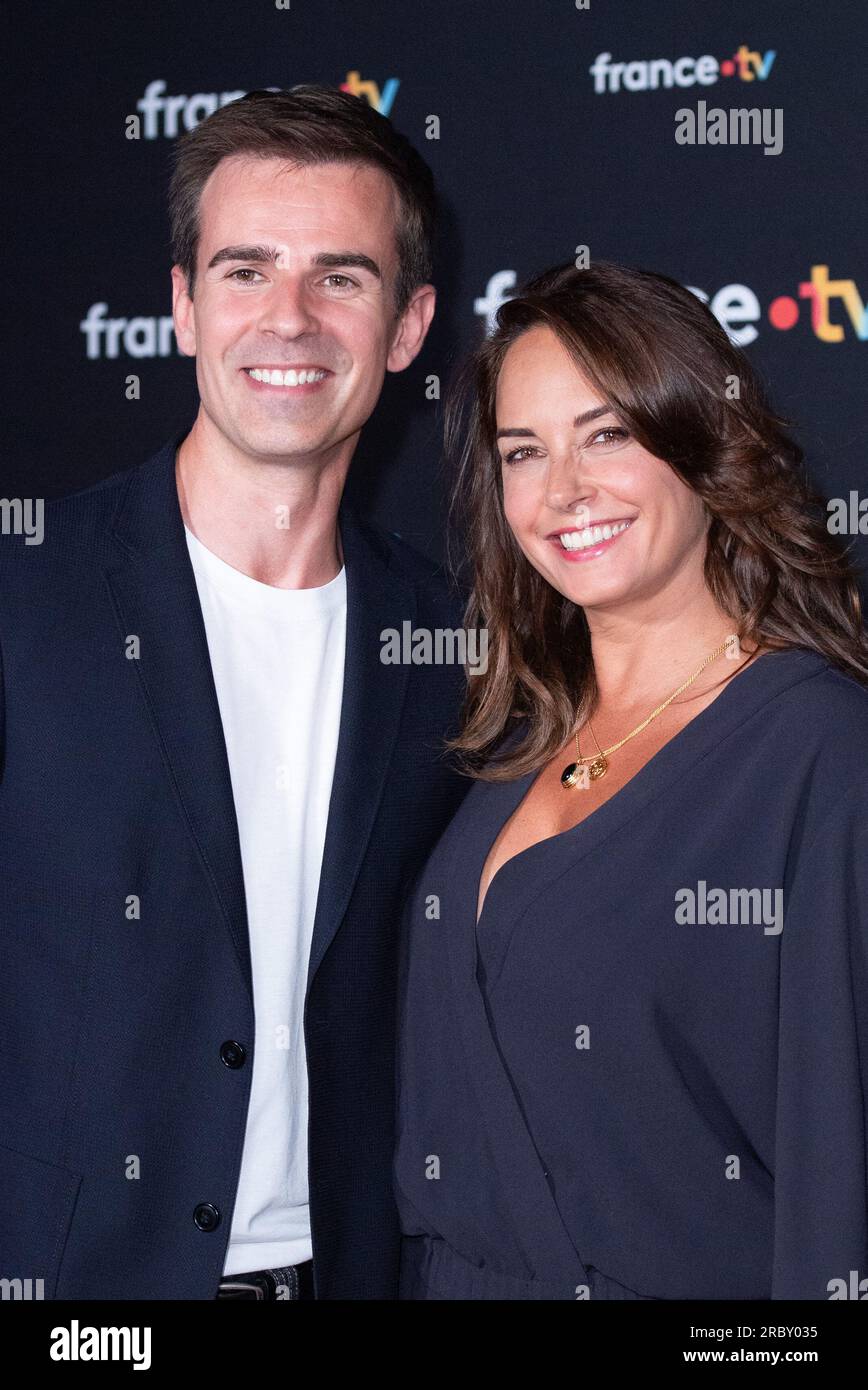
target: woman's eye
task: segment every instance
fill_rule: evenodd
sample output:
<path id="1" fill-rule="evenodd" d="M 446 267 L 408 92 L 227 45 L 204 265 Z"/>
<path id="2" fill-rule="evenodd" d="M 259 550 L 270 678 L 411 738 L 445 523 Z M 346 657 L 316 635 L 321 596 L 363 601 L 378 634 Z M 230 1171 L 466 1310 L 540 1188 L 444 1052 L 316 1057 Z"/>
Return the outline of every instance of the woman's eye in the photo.
<path id="1" fill-rule="evenodd" d="M 598 431 L 588 440 L 588 444 L 595 444 L 599 441 L 603 441 L 601 447 L 614 446 L 629 438 L 629 431 L 620 426 L 604 427 Z M 513 464 L 521 462 L 536 452 L 535 447 L 531 446 L 519 446 L 505 454 L 503 464 Z"/>
<path id="2" fill-rule="evenodd" d="M 605 427 L 594 435 L 590 442 L 592 443 L 604 436 L 608 436 L 607 443 L 613 443 L 628 438 L 628 431 L 622 427 Z"/>
<path id="3" fill-rule="evenodd" d="M 515 463 L 521 461 L 519 455 L 529 455 L 532 451 L 529 446 L 521 446 L 509 452 L 504 457 L 504 463 L 509 464 Z"/>

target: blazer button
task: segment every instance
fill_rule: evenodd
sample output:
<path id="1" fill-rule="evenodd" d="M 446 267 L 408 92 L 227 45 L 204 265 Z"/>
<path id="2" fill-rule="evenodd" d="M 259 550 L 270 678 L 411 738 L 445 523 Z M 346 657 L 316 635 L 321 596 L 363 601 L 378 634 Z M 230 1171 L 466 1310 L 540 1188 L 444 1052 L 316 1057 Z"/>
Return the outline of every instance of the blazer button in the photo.
<path id="1" fill-rule="evenodd" d="M 240 1068 L 244 1064 L 246 1057 L 245 1047 L 236 1041 L 228 1040 L 221 1045 L 220 1054 L 221 1059 L 226 1066 L 231 1069 Z"/>
<path id="2" fill-rule="evenodd" d="M 221 1218 L 219 1210 L 212 1203 L 201 1203 L 194 1209 L 194 1222 L 200 1230 L 210 1232 L 218 1226 Z"/>

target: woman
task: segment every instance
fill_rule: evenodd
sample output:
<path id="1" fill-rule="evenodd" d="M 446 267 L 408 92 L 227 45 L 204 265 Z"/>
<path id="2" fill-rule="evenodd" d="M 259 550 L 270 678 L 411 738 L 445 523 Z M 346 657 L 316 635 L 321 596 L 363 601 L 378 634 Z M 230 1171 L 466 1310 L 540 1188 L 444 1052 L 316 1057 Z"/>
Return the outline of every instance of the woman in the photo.
<path id="1" fill-rule="evenodd" d="M 447 445 L 461 438 L 459 491 L 475 574 L 466 625 L 489 631 L 488 669 L 472 677 L 457 751 L 476 781 L 417 879 L 408 905 L 402 980 L 396 1192 L 403 1226 L 402 1297 L 425 1299 L 829 1299 L 856 1270 L 868 1277 L 865 1116 L 868 1064 L 868 651 L 854 574 L 801 470 L 799 452 L 766 406 L 752 367 L 697 298 L 667 277 L 604 264 L 547 272 L 499 310 L 497 328 L 465 370 L 447 419 Z"/>

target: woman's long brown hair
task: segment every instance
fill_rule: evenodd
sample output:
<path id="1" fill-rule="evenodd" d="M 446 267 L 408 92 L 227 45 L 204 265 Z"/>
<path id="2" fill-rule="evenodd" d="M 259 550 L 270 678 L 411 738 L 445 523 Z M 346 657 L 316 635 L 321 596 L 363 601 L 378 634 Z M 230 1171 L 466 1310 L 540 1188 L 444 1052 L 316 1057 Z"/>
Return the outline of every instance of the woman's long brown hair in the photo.
<path id="1" fill-rule="evenodd" d="M 585 611 L 550 585 L 522 554 L 505 519 L 495 409 L 497 380 L 507 349 L 526 329 L 542 325 L 551 328 L 604 400 L 643 447 L 667 463 L 703 501 L 710 515 L 704 570 L 705 582 L 718 605 L 730 616 L 741 641 L 773 649 L 810 648 L 858 682 L 868 686 L 868 638 L 863 623 L 857 573 L 842 542 L 828 532 L 825 500 L 808 481 L 801 450 L 786 432 L 791 424 L 771 411 L 756 371 L 699 298 L 667 276 L 599 261 L 585 270 L 568 263 L 538 276 L 498 309 L 496 328 L 459 371 L 446 404 L 446 457 L 457 473 L 450 514 L 453 545 L 457 535 L 472 568 L 472 590 L 464 627 L 488 630 L 488 669 L 469 678 L 460 735 L 449 744 L 466 774 L 494 781 L 512 779 L 547 764 L 593 710 L 597 692 Z M 526 737 L 497 759 L 492 752 L 521 719 L 527 721 Z"/>

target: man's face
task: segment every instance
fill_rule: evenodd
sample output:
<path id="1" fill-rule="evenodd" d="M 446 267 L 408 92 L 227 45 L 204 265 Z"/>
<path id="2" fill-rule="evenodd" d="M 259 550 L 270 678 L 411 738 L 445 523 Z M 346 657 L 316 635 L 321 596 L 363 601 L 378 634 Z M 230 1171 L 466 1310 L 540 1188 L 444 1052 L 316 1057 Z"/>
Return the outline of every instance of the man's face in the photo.
<path id="1" fill-rule="evenodd" d="M 195 356 L 202 409 L 211 427 L 247 456 L 271 461 L 349 456 L 379 396 L 385 371 L 406 367 L 420 349 L 434 310 L 434 287 L 419 288 L 399 320 L 395 316 L 397 191 L 382 170 L 370 165 L 326 164 L 298 167 L 283 159 L 240 156 L 223 159 L 208 179 L 200 201 L 200 236 L 192 301 L 180 268 L 173 269 L 175 327 L 181 351 Z M 307 375 L 304 381 L 282 375 L 289 370 Z"/>

